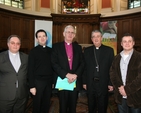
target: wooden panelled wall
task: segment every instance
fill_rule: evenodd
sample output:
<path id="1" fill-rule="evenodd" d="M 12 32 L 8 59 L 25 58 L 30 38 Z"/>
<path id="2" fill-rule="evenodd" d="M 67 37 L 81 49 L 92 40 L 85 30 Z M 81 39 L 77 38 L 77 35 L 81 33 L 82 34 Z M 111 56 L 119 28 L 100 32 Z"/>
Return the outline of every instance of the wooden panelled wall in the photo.
<path id="1" fill-rule="evenodd" d="M 117 52 L 120 52 L 122 49 L 120 45 L 120 42 L 121 38 L 124 33 L 128 32 L 134 35 L 136 41 L 135 48 L 139 51 L 141 52 L 141 31 L 140 33 L 141 27 L 141 13 L 129 14 L 122 16 L 111 17 L 99 18 L 100 15 L 99 14 L 93 15 L 69 15 L 52 14 L 52 17 L 46 17 L 36 16 L 18 13 L 6 10 L 0 8 L 0 51 L 4 49 L 7 49 L 7 38 L 12 34 L 16 34 L 20 36 L 22 40 L 22 43 L 21 50 L 27 53 L 34 47 L 34 21 L 37 20 L 45 20 L 52 21 L 53 19 L 53 43 L 59 42 L 63 40 L 63 36 L 62 34 L 63 30 L 66 25 L 71 24 L 75 26 L 77 33 L 75 40 L 76 41 L 81 44 L 91 44 L 90 36 L 93 29 L 99 29 L 99 26 L 100 22 L 104 21 L 117 20 L 118 27 L 117 31 L 118 31 L 117 37 L 118 36 L 118 44 Z"/>
<path id="2" fill-rule="evenodd" d="M 50 17 L 45 17 L 30 15 L 19 13 L 14 12 L 6 10 L 0 8 L 0 51 L 2 51 L 6 49 L 7 49 L 7 39 L 9 36 L 14 34 L 20 36 L 21 40 L 22 40 L 21 45 L 21 50 L 26 53 L 28 53 L 34 46 L 34 21 L 37 20 L 47 20 L 52 21 L 52 18 Z"/>
<path id="3" fill-rule="evenodd" d="M 130 14 L 129 14 L 121 16 L 109 17 L 102 18 L 100 19 L 101 23 L 103 21 L 117 20 L 117 43 L 118 41 L 117 47 L 117 51 L 118 53 L 122 50 L 121 43 L 120 44 L 122 36 L 126 33 L 129 33 L 133 35 L 135 39 L 135 44 L 134 48 L 139 51 L 141 52 L 141 12 L 138 13 Z"/>
<path id="4" fill-rule="evenodd" d="M 50 14 L 52 15 L 53 23 L 53 43 L 55 42 L 62 41 L 64 40 L 63 33 L 65 26 L 69 25 L 73 25 L 74 26 L 76 31 L 76 35 L 74 39 L 74 41 L 78 42 L 80 44 L 90 44 L 91 42 L 91 31 L 94 29 L 99 29 L 100 23 L 100 14 L 99 14 L 83 15 L 85 14 L 80 15 L 58 14 Z"/>

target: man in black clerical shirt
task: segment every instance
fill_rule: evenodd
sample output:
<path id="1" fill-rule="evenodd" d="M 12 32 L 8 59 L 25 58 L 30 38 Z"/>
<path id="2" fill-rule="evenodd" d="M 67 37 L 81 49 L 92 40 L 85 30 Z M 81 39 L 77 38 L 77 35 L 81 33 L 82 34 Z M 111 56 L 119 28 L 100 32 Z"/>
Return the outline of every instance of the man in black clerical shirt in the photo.
<path id="1" fill-rule="evenodd" d="M 85 69 L 83 77 L 83 88 L 87 90 L 88 96 L 88 103 L 89 113 L 97 113 L 97 109 L 98 111 L 98 113 L 107 113 L 108 97 L 108 88 L 110 92 L 111 90 L 112 92 L 113 88 L 109 83 L 110 83 L 109 77 L 110 79 L 109 73 L 110 67 L 112 63 L 114 56 L 114 52 L 112 48 L 104 45 L 102 43 L 102 35 L 100 31 L 98 30 L 94 30 L 96 31 L 92 31 L 91 38 L 93 45 L 85 49 L 84 52 Z"/>
<path id="2" fill-rule="evenodd" d="M 46 46 L 47 38 L 48 40 L 47 33 L 43 30 L 41 29 L 36 32 L 36 38 L 39 45 L 38 45 L 31 50 L 29 54 L 28 72 L 29 83 L 30 89 L 31 94 L 32 92 L 33 98 L 33 112 L 31 113 L 48 113 L 49 111 L 50 105 L 50 101 L 52 89 L 52 85 L 53 73 L 51 65 L 51 48 L 50 48 Z"/>

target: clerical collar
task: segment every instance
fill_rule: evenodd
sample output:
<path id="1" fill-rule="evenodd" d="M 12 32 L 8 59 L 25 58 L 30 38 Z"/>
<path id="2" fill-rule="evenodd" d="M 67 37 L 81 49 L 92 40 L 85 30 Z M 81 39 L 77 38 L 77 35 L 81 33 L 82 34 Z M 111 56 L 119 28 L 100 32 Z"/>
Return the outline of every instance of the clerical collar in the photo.
<path id="1" fill-rule="evenodd" d="M 67 45 L 71 45 L 73 43 L 69 43 L 65 42 Z"/>
<path id="2" fill-rule="evenodd" d="M 39 45 L 40 47 L 45 48 L 47 46 L 45 45 Z"/>
<path id="3" fill-rule="evenodd" d="M 94 46 L 96 50 L 99 50 L 101 46 L 98 47 Z"/>
<path id="4" fill-rule="evenodd" d="M 96 50 L 99 50 L 101 48 L 99 47 L 95 47 Z"/>
<path id="5" fill-rule="evenodd" d="M 96 49 L 99 49 L 99 47 L 96 47 Z"/>

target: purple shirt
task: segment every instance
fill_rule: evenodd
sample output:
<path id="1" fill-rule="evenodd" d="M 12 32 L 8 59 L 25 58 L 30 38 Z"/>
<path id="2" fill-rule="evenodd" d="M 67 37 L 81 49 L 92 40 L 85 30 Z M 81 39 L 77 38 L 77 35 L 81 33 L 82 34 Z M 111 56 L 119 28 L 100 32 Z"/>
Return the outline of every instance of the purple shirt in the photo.
<path id="1" fill-rule="evenodd" d="M 73 50 L 72 43 L 66 43 L 65 41 L 65 45 L 66 53 L 68 58 L 68 62 L 69 64 L 70 70 L 72 70 L 72 66 L 73 58 Z"/>

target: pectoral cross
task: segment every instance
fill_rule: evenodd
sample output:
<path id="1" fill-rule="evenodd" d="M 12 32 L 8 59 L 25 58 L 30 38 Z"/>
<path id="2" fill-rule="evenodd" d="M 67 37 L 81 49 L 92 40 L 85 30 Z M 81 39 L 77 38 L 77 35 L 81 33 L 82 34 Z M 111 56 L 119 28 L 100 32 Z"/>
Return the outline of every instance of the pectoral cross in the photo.
<path id="1" fill-rule="evenodd" d="M 97 72 L 99 72 L 99 65 L 96 66 Z"/>
<path id="2" fill-rule="evenodd" d="M 72 60 L 70 59 L 72 58 L 68 57 L 68 61 Z"/>

